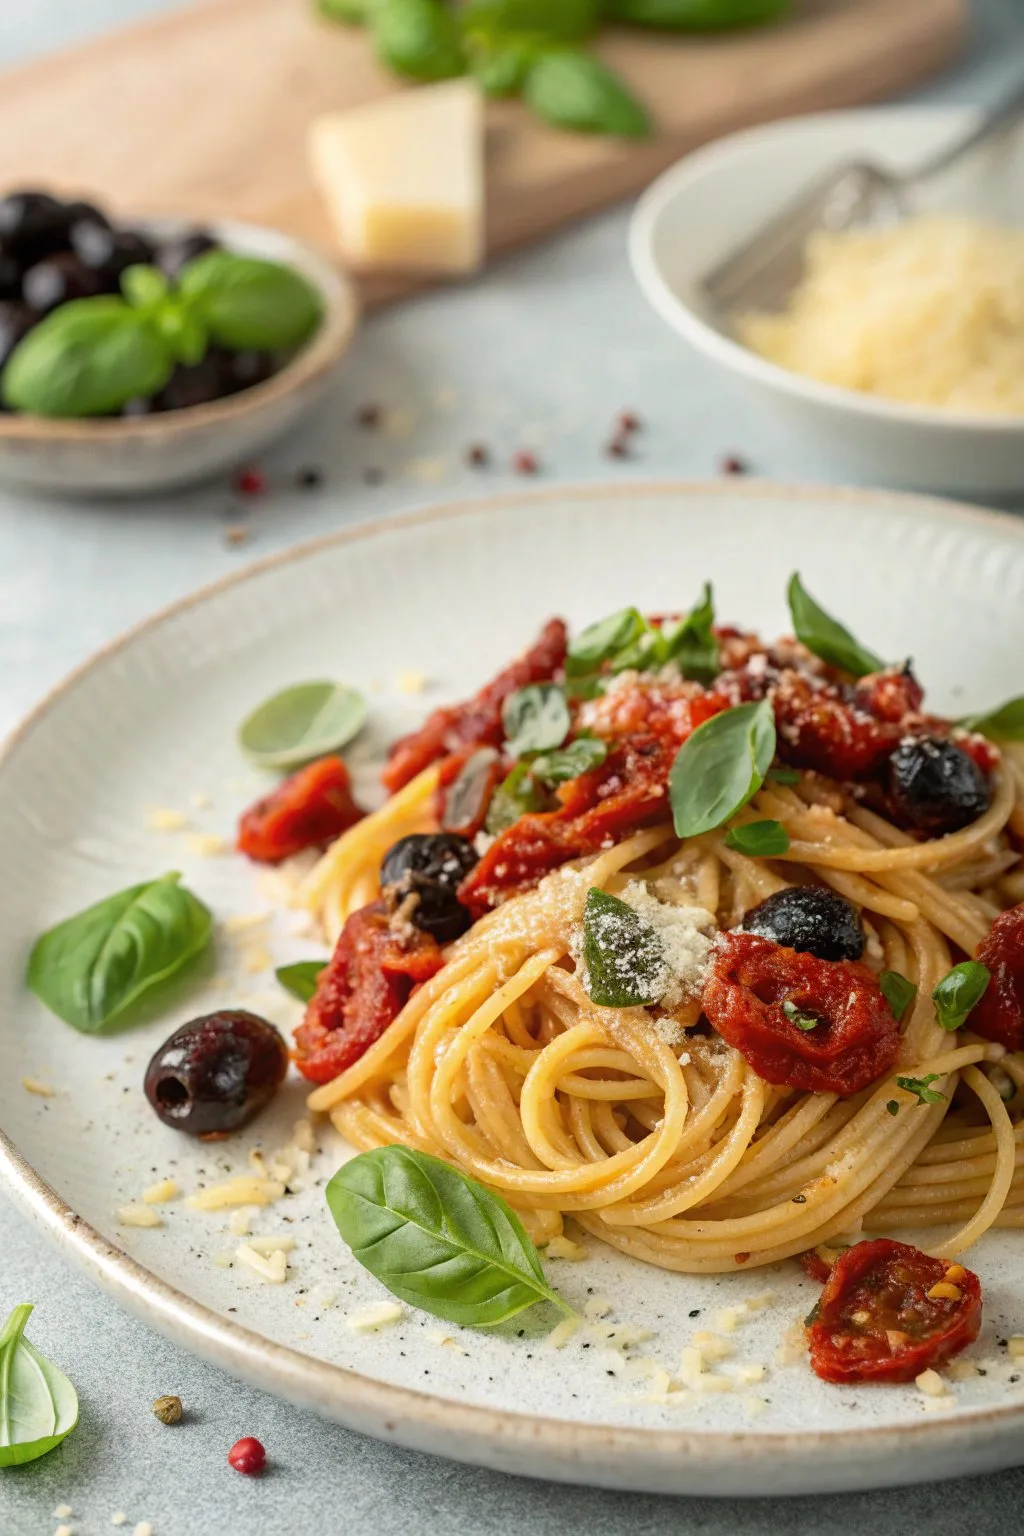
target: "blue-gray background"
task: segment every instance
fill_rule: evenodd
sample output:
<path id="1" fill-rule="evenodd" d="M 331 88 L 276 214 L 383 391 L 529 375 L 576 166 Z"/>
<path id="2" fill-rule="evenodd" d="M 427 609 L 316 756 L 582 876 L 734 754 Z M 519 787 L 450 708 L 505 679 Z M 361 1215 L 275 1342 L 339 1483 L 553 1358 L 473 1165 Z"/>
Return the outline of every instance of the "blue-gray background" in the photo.
<path id="1" fill-rule="evenodd" d="M 724 454 L 738 453 L 764 476 L 830 479 L 828 462 L 782 453 L 738 399 L 650 313 L 631 282 L 625 255 L 626 208 L 499 265 L 479 282 L 394 308 L 365 324 L 337 398 L 263 463 L 271 488 L 259 501 L 242 507 L 226 483 L 146 506 L 61 505 L 0 493 L 0 734 L 72 666 L 130 622 L 245 560 L 336 527 L 435 498 L 521 484 L 499 466 L 482 474 L 464 466 L 463 448 L 477 439 L 490 444 L 501 467 L 520 444 L 537 448 L 546 479 L 711 475 Z M 0 1474 L 0 1536 L 52 1534 L 54 1506 L 70 1503 L 75 1536 L 109 1532 L 112 1513 L 152 1522 L 156 1536 L 323 1536 L 323 1532 L 364 1530 L 374 1536 L 499 1536 L 581 1529 L 598 1536 L 701 1532 L 732 1536 L 774 1531 L 851 1536 L 889 1524 L 938 1536 L 991 1536 L 1020 1528 L 1024 1471 L 898 1492 L 811 1500 L 709 1501 L 621 1495 L 522 1481 L 385 1447 L 235 1383 L 131 1319 L 77 1274 L 0 1197 L 0 1313 L 22 1299 L 37 1303 L 32 1338 L 70 1373 L 82 1398 L 82 1424 L 57 1452 L 31 1466 Z M 0 62 L 14 62 L 167 5 L 165 0 L 0 0 Z M 975 0 L 972 45 L 957 69 L 914 99 L 985 103 L 1024 66 L 1024 0 Z M 236 1437 L 249 1432 L 265 1441 L 273 1465 L 264 1479 L 247 1481 L 227 1469 L 224 1453 Z M 608 460 L 600 452 L 615 414 L 628 406 L 646 422 L 633 461 Z M 405 417 L 404 434 L 384 439 L 352 424 L 358 405 L 377 402 Z M 188 1426 L 165 1430 L 148 1413 L 152 1398 L 177 1392 L 189 1408 Z M 323 490 L 296 490 L 294 474 L 310 464 L 325 470 Z M 243 520 L 247 543 L 229 547 L 223 529 Z M 366 470 L 385 472 L 380 485 L 365 484 Z"/>

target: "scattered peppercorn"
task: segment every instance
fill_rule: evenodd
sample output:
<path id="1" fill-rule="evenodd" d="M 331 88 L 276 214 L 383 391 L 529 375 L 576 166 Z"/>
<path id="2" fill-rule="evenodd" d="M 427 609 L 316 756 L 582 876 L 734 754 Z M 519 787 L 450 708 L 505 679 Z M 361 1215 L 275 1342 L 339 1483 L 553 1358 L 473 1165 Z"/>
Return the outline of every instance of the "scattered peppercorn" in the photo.
<path id="1" fill-rule="evenodd" d="M 247 542 L 250 536 L 248 527 L 241 523 L 227 525 L 224 530 L 224 541 L 230 547 L 238 546 Z"/>
<path id="2" fill-rule="evenodd" d="M 797 1196 L 793 1197 L 791 1203 L 802 1204 L 806 1203 L 807 1199 L 806 1195 L 802 1194 L 798 1194 Z"/>
<path id="3" fill-rule="evenodd" d="M 622 459 L 630 457 L 631 450 L 628 436 L 621 432 L 609 440 L 606 445 L 605 450 L 607 456 Z"/>
<path id="4" fill-rule="evenodd" d="M 701 1309 L 697 1308 L 689 1311 L 688 1316 L 692 1319 L 697 1317 L 700 1315 Z"/>
<path id="5" fill-rule="evenodd" d="M 157 1398 L 152 1405 L 152 1410 L 156 1418 L 165 1425 L 170 1425 L 180 1422 L 183 1416 L 183 1410 L 180 1398 L 175 1395 L 165 1395 Z"/>
<path id="6" fill-rule="evenodd" d="M 363 481 L 368 485 L 379 485 L 384 479 L 384 473 L 382 469 L 378 467 L 371 466 L 366 468 L 363 472 Z"/>
<path id="7" fill-rule="evenodd" d="M 628 434 L 638 432 L 642 427 L 642 423 L 639 417 L 634 412 L 627 410 L 622 410 L 618 417 L 618 428 L 620 432 Z"/>
<path id="8" fill-rule="evenodd" d="M 228 1463 L 241 1474 L 249 1476 L 259 1474 L 266 1465 L 266 1451 L 261 1442 L 254 1437 L 248 1436 L 240 1439 L 232 1446 L 227 1455 Z"/>
<path id="9" fill-rule="evenodd" d="M 248 496 L 262 494 L 266 488 L 266 479 L 263 473 L 255 468 L 249 467 L 239 471 L 235 479 L 235 488 L 240 494 Z"/>
<path id="10" fill-rule="evenodd" d="M 743 459 L 735 455 L 727 455 L 720 462 L 720 472 L 726 475 L 743 475 L 748 472 L 749 466 Z"/>
<path id="11" fill-rule="evenodd" d="M 539 463 L 535 454 L 525 449 L 516 451 L 512 459 L 512 468 L 517 474 L 532 475 L 539 473 Z"/>
<path id="12" fill-rule="evenodd" d="M 318 488 L 323 482 L 324 477 L 322 469 L 311 466 L 301 469 L 296 477 L 296 482 L 299 487 L 305 489 L 311 489 Z"/>
<path id="13" fill-rule="evenodd" d="M 466 460 L 469 465 L 476 468 L 486 467 L 490 462 L 490 452 L 485 445 L 477 443 L 470 446 L 466 451 Z"/>
<path id="14" fill-rule="evenodd" d="M 380 406 L 376 404 L 366 404 L 358 409 L 355 419 L 358 426 L 365 430 L 374 430 L 380 425 L 382 413 Z"/>

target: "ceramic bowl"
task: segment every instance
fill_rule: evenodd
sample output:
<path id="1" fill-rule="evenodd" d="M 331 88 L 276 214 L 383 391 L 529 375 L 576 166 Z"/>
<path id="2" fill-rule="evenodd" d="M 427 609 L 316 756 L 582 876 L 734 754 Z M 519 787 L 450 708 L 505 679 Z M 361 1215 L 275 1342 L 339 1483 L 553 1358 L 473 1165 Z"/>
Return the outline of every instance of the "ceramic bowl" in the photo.
<path id="1" fill-rule="evenodd" d="M 742 242 L 831 169 L 850 160 L 869 159 L 895 169 L 910 169 L 966 131 L 976 118 L 972 110 L 956 108 L 897 108 L 822 114 L 781 122 L 733 135 L 690 155 L 658 179 L 639 202 L 631 225 L 630 250 L 633 271 L 650 303 L 689 344 L 734 378 L 792 441 L 800 440 L 802 461 L 821 453 L 832 476 L 893 486 L 1001 496 L 1024 492 L 1024 417 L 961 414 L 905 404 L 829 385 L 792 373 L 756 355 L 732 337 L 728 316 L 717 313 L 703 289 L 702 278 Z M 1009 139 L 987 146 L 931 187 L 919 203 L 920 209 L 953 211 L 1010 224 L 1024 223 L 1024 124 Z"/>
<path id="2" fill-rule="evenodd" d="M 13 414 L 0 416 L 0 484 L 43 493 L 77 496 L 155 493 L 199 481 L 253 456 L 283 434 L 331 388 L 354 333 L 359 308 L 353 287 L 344 275 L 311 248 L 278 231 L 231 221 L 202 221 L 226 248 L 291 265 L 308 278 L 322 295 L 325 316 L 316 334 L 281 370 L 266 382 L 213 402 L 141 418 L 54 420 Z M 180 219 L 136 220 L 136 226 L 165 240 L 193 226 Z"/>

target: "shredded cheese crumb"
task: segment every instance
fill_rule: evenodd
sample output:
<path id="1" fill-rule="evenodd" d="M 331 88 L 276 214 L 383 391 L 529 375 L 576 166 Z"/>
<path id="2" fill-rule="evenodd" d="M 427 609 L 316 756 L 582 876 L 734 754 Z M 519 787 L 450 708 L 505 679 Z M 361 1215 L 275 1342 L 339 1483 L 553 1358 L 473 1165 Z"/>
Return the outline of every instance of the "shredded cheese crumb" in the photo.
<path id="1" fill-rule="evenodd" d="M 110 1524 L 113 1526 L 122 1526 L 127 1523 L 127 1517 L 123 1511 L 116 1511 L 111 1515 Z"/>
<path id="2" fill-rule="evenodd" d="M 1020 1335 L 1012 1335 L 1007 1342 L 1007 1350 L 1012 1360 L 1024 1359 L 1024 1336 Z"/>
<path id="3" fill-rule="evenodd" d="M 236 1236 L 247 1236 L 251 1229 L 254 1212 L 241 1207 L 232 1210 L 227 1223 L 227 1229 L 230 1234 Z"/>
<path id="4" fill-rule="evenodd" d="M 281 1198 L 286 1190 L 281 1182 L 263 1177 L 239 1176 L 221 1184 L 211 1186 L 190 1196 L 187 1203 L 194 1209 L 209 1211 L 217 1211 L 245 1205 L 266 1206 Z"/>
<path id="5" fill-rule="evenodd" d="M 468 1356 L 469 1352 L 453 1337 L 440 1330 L 431 1330 L 426 1335 L 428 1341 L 440 1347 L 445 1348 L 464 1356 Z"/>
<path id="6" fill-rule="evenodd" d="M 233 914 L 222 920 L 221 927 L 226 934 L 233 935 L 244 932 L 262 925 L 268 922 L 270 916 L 266 911 L 261 913 L 239 914 Z"/>
<path id="7" fill-rule="evenodd" d="M 280 1251 L 286 1253 L 292 1252 L 296 1246 L 296 1241 L 293 1237 L 270 1235 L 254 1236 L 249 1238 L 248 1247 L 258 1253 L 266 1255 Z"/>
<path id="8" fill-rule="evenodd" d="M 354 1331 L 363 1332 L 372 1332 L 396 1323 L 405 1316 L 405 1308 L 396 1302 L 383 1302 L 356 1313 L 349 1314 L 346 1318 L 347 1326 Z"/>
<path id="9" fill-rule="evenodd" d="M 190 803 L 193 808 L 202 810 L 210 808 L 213 803 L 211 796 L 207 792 L 197 791 L 190 796 Z"/>
<path id="10" fill-rule="evenodd" d="M 547 1337 L 547 1342 L 552 1348 L 560 1349 L 565 1346 L 578 1330 L 581 1325 L 579 1317 L 574 1316 L 567 1316 L 558 1323 Z"/>
<path id="11" fill-rule="evenodd" d="M 604 1296 L 596 1295 L 588 1298 L 584 1306 L 584 1315 L 590 1321 L 597 1321 L 609 1315 L 613 1310 L 611 1302 Z"/>
<path id="12" fill-rule="evenodd" d="M 315 1150 L 315 1140 L 313 1127 L 310 1121 L 306 1119 L 300 1119 L 293 1124 L 292 1143 L 298 1150 L 313 1154 Z"/>
<path id="13" fill-rule="evenodd" d="M 918 1375 L 915 1379 L 915 1384 L 920 1391 L 929 1396 L 937 1397 L 946 1394 L 946 1386 L 941 1376 L 933 1369 L 929 1368 Z"/>
<path id="14" fill-rule="evenodd" d="M 716 1334 L 706 1331 L 699 1331 L 693 1334 L 692 1343 L 699 1351 L 705 1363 L 713 1363 L 730 1357 L 735 1353 L 734 1346 Z"/>
<path id="15" fill-rule="evenodd" d="M 663 1006 L 670 1009 L 689 999 L 699 996 L 706 980 L 713 938 L 718 928 L 713 915 L 700 906 L 681 906 L 660 901 L 641 880 L 629 881 L 621 894 L 623 899 L 657 934 L 663 950 L 666 970 L 665 988 L 661 998 Z"/>
<path id="16" fill-rule="evenodd" d="M 962 1292 L 958 1286 L 942 1280 L 933 1285 L 927 1293 L 928 1299 L 948 1299 L 955 1302 L 962 1299 Z"/>
<path id="17" fill-rule="evenodd" d="M 921 1404 L 925 1412 L 940 1412 L 947 1411 L 956 1406 L 956 1398 L 952 1394 L 944 1393 L 939 1396 L 925 1396 L 922 1400 Z"/>
<path id="18" fill-rule="evenodd" d="M 551 1239 L 545 1247 L 545 1256 L 550 1259 L 560 1259 L 575 1262 L 585 1260 L 589 1254 L 586 1248 L 564 1235 L 560 1235 Z"/>
<path id="19" fill-rule="evenodd" d="M 22 1087 L 31 1094 L 45 1098 L 55 1097 L 55 1091 L 53 1087 L 31 1076 L 22 1076 L 21 1081 Z"/>
<path id="20" fill-rule="evenodd" d="M 242 967 L 246 974 L 259 974 L 271 968 L 273 964 L 272 956 L 267 949 L 260 945 L 250 945 L 242 952 Z"/>
<path id="21" fill-rule="evenodd" d="M 67 1520 L 73 1515 L 73 1508 L 64 1502 L 53 1509 L 53 1518 L 60 1520 Z"/>
<path id="22" fill-rule="evenodd" d="M 143 1521 L 137 1523 L 133 1528 L 132 1536 L 153 1536 L 153 1527 L 151 1523 L 147 1521 Z"/>
<path id="23" fill-rule="evenodd" d="M 955 1381 L 964 1381 L 976 1378 L 979 1372 L 979 1368 L 973 1361 L 962 1359 L 951 1361 L 946 1367 L 948 1376 Z"/>
<path id="24" fill-rule="evenodd" d="M 69 1525 L 63 1523 L 55 1528 L 54 1536 L 74 1536 L 72 1529 Z"/>
<path id="25" fill-rule="evenodd" d="M 181 1192 L 176 1181 L 169 1177 L 147 1187 L 142 1194 L 142 1201 L 148 1205 L 162 1204 L 176 1199 Z"/>
<path id="26" fill-rule="evenodd" d="M 745 1411 L 748 1417 L 755 1418 L 762 1414 L 766 1409 L 768 1405 L 766 1400 L 751 1394 L 744 1397 L 743 1402 Z"/>
<path id="27" fill-rule="evenodd" d="M 733 1374 L 738 1381 L 745 1383 L 751 1383 L 758 1382 L 764 1379 L 766 1375 L 766 1369 L 763 1364 L 755 1363 L 737 1365 L 733 1370 Z"/>
<path id="28" fill-rule="evenodd" d="M 267 1255 L 257 1251 L 251 1244 L 242 1244 L 235 1250 L 235 1259 L 241 1264 L 265 1281 L 272 1284 L 283 1284 L 286 1278 L 287 1268 L 287 1258 L 285 1252 L 279 1248 Z"/>
<path id="29" fill-rule="evenodd" d="M 208 833 L 195 833 L 188 836 L 186 843 L 189 852 L 198 857 L 205 858 L 217 857 L 230 851 L 231 844 L 224 838 L 216 834 Z"/>
<path id="30" fill-rule="evenodd" d="M 716 1327 L 727 1333 L 735 1331 L 745 1315 L 743 1307 L 733 1307 L 720 1310 L 716 1315 L 715 1320 Z"/>
<path id="31" fill-rule="evenodd" d="M 234 1257 L 233 1253 L 226 1251 L 219 1251 L 213 1257 L 213 1262 L 215 1266 L 221 1269 L 228 1269 L 234 1266 Z"/>
<path id="32" fill-rule="evenodd" d="M 188 827 L 188 820 L 182 812 L 173 809 L 156 807 L 147 812 L 146 823 L 148 829 L 160 831 L 178 831 Z"/>
<path id="33" fill-rule="evenodd" d="M 418 694 L 423 692 L 426 686 L 426 676 L 418 671 L 403 671 L 398 675 L 397 682 L 398 690 L 406 694 Z"/>
<path id="34" fill-rule="evenodd" d="M 119 1208 L 116 1214 L 118 1223 L 122 1226 L 140 1228 L 153 1228 L 163 1226 L 163 1221 L 161 1216 L 149 1206 L 141 1203 L 128 1203 Z"/>

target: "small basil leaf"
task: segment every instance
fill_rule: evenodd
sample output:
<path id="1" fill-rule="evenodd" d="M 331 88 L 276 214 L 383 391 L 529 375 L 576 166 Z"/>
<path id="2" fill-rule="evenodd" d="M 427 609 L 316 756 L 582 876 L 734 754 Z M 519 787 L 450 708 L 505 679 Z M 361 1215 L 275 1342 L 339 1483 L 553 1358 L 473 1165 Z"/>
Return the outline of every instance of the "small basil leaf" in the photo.
<path id="1" fill-rule="evenodd" d="M 544 810 L 548 800 L 541 787 L 533 777 L 530 763 L 524 761 L 518 763 L 496 789 L 489 803 L 485 824 L 485 831 L 492 836 L 500 834 L 526 814 Z"/>
<path id="2" fill-rule="evenodd" d="M 142 263 L 130 266 L 121 273 L 119 283 L 122 293 L 129 304 L 140 309 L 152 309 L 168 296 L 169 289 L 168 281 L 164 273 L 154 266 Z"/>
<path id="3" fill-rule="evenodd" d="M 323 301 L 314 286 L 299 272 L 281 264 L 220 249 L 207 251 L 184 266 L 179 279 L 179 291 L 214 342 L 232 350 L 247 349 L 281 351 L 301 346 L 319 326 L 323 313 Z"/>
<path id="4" fill-rule="evenodd" d="M 598 0 L 471 0 L 460 13 L 464 28 L 471 34 L 478 32 L 500 37 L 504 35 L 531 33 L 546 41 L 577 42 L 586 40 L 596 32 L 599 16 Z"/>
<path id="5" fill-rule="evenodd" d="M 462 46 L 459 26 L 455 15 L 437 0 L 378 0 L 369 16 L 376 51 L 381 63 L 397 73 L 421 81 L 435 81 L 465 74 L 466 59 Z"/>
<path id="6" fill-rule="evenodd" d="M 775 752 L 776 734 L 772 704 L 768 699 L 735 707 L 712 717 L 694 731 L 677 753 L 669 775 L 670 798 L 677 835 L 682 838 L 696 836 L 720 826 L 745 805 L 760 788 Z"/>
<path id="7" fill-rule="evenodd" d="M 651 130 L 649 115 L 621 81 L 594 56 L 566 48 L 543 54 L 529 71 L 524 88 L 524 97 L 539 117 L 559 127 L 629 138 L 647 138 Z"/>
<path id="8" fill-rule="evenodd" d="M 679 666 L 685 678 L 709 685 L 719 673 L 719 652 L 718 643 L 712 631 L 715 616 L 711 585 L 705 582 L 699 602 L 676 626 L 662 627 L 663 659 L 675 661 Z"/>
<path id="9" fill-rule="evenodd" d="M 205 356 L 208 338 L 202 322 L 196 314 L 185 306 L 174 296 L 170 296 L 153 311 L 152 318 L 164 341 L 178 362 L 190 366 L 199 363 Z"/>
<path id="10" fill-rule="evenodd" d="M 209 946 L 212 932 L 211 912 L 180 883 L 180 874 L 172 873 L 112 895 L 49 930 L 37 940 L 29 960 L 27 983 L 36 996 L 60 1018 L 85 1034 L 103 1033 L 111 1024 L 124 1022 L 124 1016 L 147 993 L 173 976 Z"/>
<path id="11" fill-rule="evenodd" d="M 595 887 L 588 891 L 584 914 L 584 940 L 585 988 L 592 1001 L 601 1006 L 622 1007 L 648 1005 L 658 1002 L 668 989 L 671 977 L 663 946 L 656 932 L 626 902 Z"/>
<path id="12" fill-rule="evenodd" d="M 647 630 L 646 621 L 634 606 L 621 610 L 587 627 L 569 643 L 565 670 L 570 677 L 596 672 L 602 664 L 634 643 Z"/>
<path id="13" fill-rule="evenodd" d="M 337 751 L 353 739 L 364 726 L 367 716 L 367 703 L 362 695 L 350 687 L 326 680 L 295 685 L 274 695 L 259 706 L 243 721 L 238 733 L 240 745 L 246 754 L 260 766 L 272 769 L 290 769 Z"/>
<path id="14" fill-rule="evenodd" d="M 0 1333 L 0 1468 L 25 1464 L 38 1459 L 56 1447 L 77 1426 L 79 1409 L 76 1391 L 69 1379 L 24 1337 L 24 1328 L 34 1308 L 29 1303 L 13 1308 Z"/>
<path id="15" fill-rule="evenodd" d="M 917 1096 L 920 1106 L 934 1104 L 946 1101 L 946 1095 L 930 1088 L 930 1084 L 940 1079 L 940 1074 L 932 1073 L 920 1078 L 897 1076 L 895 1080 L 898 1087 Z"/>
<path id="16" fill-rule="evenodd" d="M 995 741 L 1024 741 L 1024 696 L 1019 696 L 992 710 L 965 718 L 959 722 L 965 729 L 979 733 Z"/>
<path id="17" fill-rule="evenodd" d="M 961 1028 L 967 1022 L 969 1014 L 980 1001 L 986 990 L 990 980 L 990 973 L 987 967 L 976 961 L 964 961 L 953 967 L 938 983 L 932 993 L 937 1021 L 944 1030 L 951 1032 Z"/>
<path id="18" fill-rule="evenodd" d="M 14 410 L 51 418 L 73 418 L 112 414 L 120 409 L 128 400 L 157 393 L 167 382 L 173 369 L 172 355 L 151 320 L 120 298 L 110 295 L 71 301 L 56 308 L 23 337 L 9 357 L 0 380 L 3 403 Z"/>
<path id="19" fill-rule="evenodd" d="M 554 683 L 529 684 L 507 697 L 503 705 L 502 718 L 508 751 L 514 758 L 559 747 L 565 739 L 571 724 L 570 716 L 563 689 Z"/>
<path id="20" fill-rule="evenodd" d="M 788 851 L 790 843 L 789 837 L 783 825 L 775 820 L 763 820 L 742 825 L 732 829 L 726 835 L 724 841 L 727 846 L 749 857 L 772 857 L 781 855 Z"/>
<path id="21" fill-rule="evenodd" d="M 917 986 L 901 974 L 891 970 L 883 970 L 878 978 L 880 988 L 896 1021 L 901 1022 L 906 1013 L 913 1003 L 917 993 Z"/>
<path id="22" fill-rule="evenodd" d="M 600 739 L 582 736 L 562 749 L 540 755 L 531 762 L 530 771 L 535 778 L 548 785 L 553 786 L 572 780 L 600 765 L 607 757 L 607 745 Z"/>
<path id="23" fill-rule="evenodd" d="M 696 31 L 726 29 L 760 24 L 780 17 L 791 9 L 792 0 L 604 0 L 604 14 L 610 20 L 668 30 L 692 30 Z"/>
<path id="24" fill-rule="evenodd" d="M 473 50 L 470 66 L 473 76 L 485 96 L 496 99 L 519 95 L 527 74 L 536 57 L 536 45 L 529 39 L 510 39 L 500 43 L 496 42 Z"/>
<path id="25" fill-rule="evenodd" d="M 494 748 L 482 747 L 470 755 L 446 793 L 441 823 L 444 830 L 457 832 L 464 836 L 472 836 L 481 826 L 501 775 L 500 755 Z"/>
<path id="26" fill-rule="evenodd" d="M 328 963 L 322 959 L 317 961 L 299 962 L 277 968 L 275 972 L 276 979 L 285 990 L 302 1002 L 309 1002 L 316 992 L 318 979 Z"/>
<path id="27" fill-rule="evenodd" d="M 782 1002 L 782 1011 L 786 1018 L 803 1032 L 808 1032 L 818 1027 L 822 1022 L 821 1017 L 811 1012 L 802 1010 L 789 999 Z"/>
<path id="28" fill-rule="evenodd" d="M 502 1199 L 455 1168 L 427 1154 L 394 1143 L 362 1154 L 345 1163 L 327 1184 L 326 1201 L 340 1233 L 356 1259 L 402 1301 L 452 1323 L 472 1327 L 493 1326 L 540 1302 L 550 1302 L 568 1314 L 571 1310 L 547 1284 L 538 1254 L 517 1216 Z"/>
<path id="29" fill-rule="evenodd" d="M 800 784 L 801 778 L 799 771 L 785 767 L 771 767 L 766 775 L 767 781 L 786 786 L 795 786 Z"/>
<path id="30" fill-rule="evenodd" d="M 885 669 L 885 663 L 880 657 L 861 646 L 847 629 L 825 612 L 807 592 L 801 582 L 799 573 L 794 573 L 790 580 L 787 594 L 796 637 L 815 655 L 826 662 L 858 677 Z"/>

